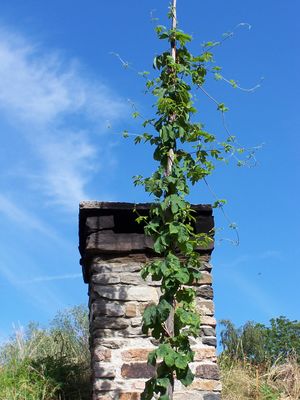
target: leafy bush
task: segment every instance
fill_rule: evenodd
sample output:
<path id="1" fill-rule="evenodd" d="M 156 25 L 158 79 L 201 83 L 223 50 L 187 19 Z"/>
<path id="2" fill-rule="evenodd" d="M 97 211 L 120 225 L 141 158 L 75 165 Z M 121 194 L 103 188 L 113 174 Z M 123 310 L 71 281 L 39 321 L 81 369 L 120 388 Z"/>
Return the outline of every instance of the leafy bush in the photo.
<path id="1" fill-rule="evenodd" d="M 90 365 L 88 339 L 88 319 L 87 312 L 83 306 L 77 306 L 64 312 L 60 312 L 50 324 L 49 328 L 43 329 L 33 323 L 29 324 L 25 331 L 17 331 L 7 344 L 0 349 L 0 400 L 84 400 L 90 398 L 89 388 L 90 384 Z"/>
<path id="2" fill-rule="evenodd" d="M 300 361 L 300 321 L 292 321 L 282 316 L 275 319 L 270 319 L 270 326 L 267 326 L 253 322 L 248 322 L 239 328 L 236 328 L 232 322 L 228 320 L 220 321 L 224 328 L 221 333 L 221 342 L 223 349 L 222 357 L 229 362 L 234 362 L 238 360 L 246 360 L 252 363 L 257 364 L 267 363 L 271 365 L 281 359 L 283 363 L 290 356 L 294 356 L 299 363 Z"/>

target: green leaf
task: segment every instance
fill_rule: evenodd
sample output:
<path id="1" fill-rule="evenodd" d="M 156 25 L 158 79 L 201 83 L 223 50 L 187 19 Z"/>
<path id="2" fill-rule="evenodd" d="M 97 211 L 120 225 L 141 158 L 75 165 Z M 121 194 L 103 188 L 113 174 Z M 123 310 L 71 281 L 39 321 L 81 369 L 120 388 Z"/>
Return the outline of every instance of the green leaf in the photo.
<path id="1" fill-rule="evenodd" d="M 216 201 L 215 201 L 212 206 L 214 208 L 219 208 L 224 206 L 227 202 L 225 199 L 220 199 Z"/>
<path id="2" fill-rule="evenodd" d="M 189 367 L 186 368 L 186 369 L 178 374 L 177 375 L 177 376 L 180 381 L 184 386 L 188 386 L 192 383 L 194 379 L 194 375 L 191 371 Z"/>
<path id="3" fill-rule="evenodd" d="M 143 316 L 143 328 L 144 326 L 146 330 L 147 329 L 155 324 L 157 316 L 157 310 L 155 305 L 149 305 L 145 310 Z"/>
<path id="4" fill-rule="evenodd" d="M 224 103 L 220 103 L 217 108 L 219 111 L 224 112 L 228 111 L 230 109 L 226 107 Z"/>
<path id="5" fill-rule="evenodd" d="M 148 358 L 147 360 L 148 364 L 155 366 L 156 365 L 156 361 L 157 357 L 156 351 L 152 351 L 148 354 Z"/>
<path id="6" fill-rule="evenodd" d="M 221 74 L 219 73 L 215 73 L 214 76 L 216 80 L 222 80 L 223 78 Z"/>
<path id="7" fill-rule="evenodd" d="M 175 358 L 176 358 L 174 353 L 172 352 L 173 353 L 168 353 L 164 358 L 164 360 L 165 364 L 169 367 L 173 367 L 175 364 Z"/>
<path id="8" fill-rule="evenodd" d="M 159 314 L 160 318 L 160 319 L 163 323 L 168 317 L 172 308 L 170 304 L 164 299 L 161 299 L 157 307 L 157 310 Z"/>
<path id="9" fill-rule="evenodd" d="M 157 386 L 165 388 L 169 388 L 168 387 L 170 383 L 170 382 L 169 378 L 160 378 L 156 380 Z"/>
<path id="10" fill-rule="evenodd" d="M 175 278 L 181 282 L 183 284 L 187 284 L 190 280 L 190 276 L 188 272 L 183 270 L 176 272 Z"/>
<path id="11" fill-rule="evenodd" d="M 175 360 L 175 366 L 180 369 L 186 369 L 187 365 L 188 365 L 188 361 L 186 356 L 180 355 L 178 355 Z"/>

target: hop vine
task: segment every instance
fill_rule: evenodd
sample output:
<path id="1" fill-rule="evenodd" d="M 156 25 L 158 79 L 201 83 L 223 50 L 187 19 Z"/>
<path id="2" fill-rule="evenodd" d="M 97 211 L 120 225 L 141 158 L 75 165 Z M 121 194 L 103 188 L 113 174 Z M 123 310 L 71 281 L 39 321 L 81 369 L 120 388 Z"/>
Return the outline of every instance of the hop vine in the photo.
<path id="1" fill-rule="evenodd" d="M 152 280 L 160 282 L 161 295 L 158 304 L 152 304 L 144 310 L 142 330 L 144 334 L 149 334 L 159 342 L 158 346 L 149 354 L 148 363 L 156 368 L 156 375 L 147 381 L 141 400 L 150 400 L 155 397 L 164 400 L 172 399 L 176 379 L 186 386 L 192 383 L 194 376 L 189 366 L 195 357 L 189 341 L 191 337 L 198 337 L 200 333 L 200 318 L 195 306 L 196 293 L 193 285 L 201 279 L 201 264 L 198 251 L 199 247 L 208 246 L 213 239 L 213 233 L 209 234 L 196 233 L 194 229 L 195 213 L 187 198 L 190 192 L 190 187 L 211 175 L 219 161 L 226 161 L 229 156 L 245 152 L 241 148 L 236 146 L 236 139 L 229 132 L 226 140 L 221 141 L 212 133 L 205 130 L 202 122 L 196 122 L 197 112 L 193 90 L 198 87 L 207 95 L 204 85 L 209 75 L 218 80 L 226 80 L 220 73 L 221 67 L 215 65 L 212 50 L 221 42 L 209 42 L 204 45 L 202 54 L 194 55 L 189 51 L 188 46 L 192 40 L 192 36 L 177 27 L 176 0 L 172 0 L 169 15 L 171 22 L 171 29 L 159 24 L 155 29 L 158 39 L 166 43 L 166 50 L 154 58 L 153 67 L 157 74 L 152 80 L 148 71 L 140 73 L 146 80 L 146 91 L 151 93 L 156 99 L 155 104 L 156 112 L 154 117 L 143 121 L 143 127 L 147 132 L 135 136 L 135 143 L 150 143 L 153 147 L 153 157 L 158 167 L 150 177 L 135 176 L 134 185 L 141 185 L 152 196 L 153 200 L 148 217 L 140 216 L 136 219 L 145 225 L 145 234 L 153 239 L 154 250 L 159 257 L 145 265 L 142 271 L 142 278 L 150 276 Z M 218 112 L 224 116 L 228 109 L 224 103 L 218 102 L 213 98 Z M 141 117 L 138 111 L 134 109 L 133 118 Z M 225 200 L 217 200 L 216 207 L 222 206 Z M 232 80 L 228 82 L 234 87 L 239 86 Z M 124 136 L 130 136 L 126 130 Z"/>

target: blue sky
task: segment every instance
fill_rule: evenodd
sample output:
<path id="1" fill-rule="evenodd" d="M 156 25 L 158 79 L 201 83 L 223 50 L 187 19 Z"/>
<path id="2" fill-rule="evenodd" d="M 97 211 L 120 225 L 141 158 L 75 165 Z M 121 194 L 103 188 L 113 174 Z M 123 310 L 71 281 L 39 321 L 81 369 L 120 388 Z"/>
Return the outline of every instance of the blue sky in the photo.
<path id="1" fill-rule="evenodd" d="M 133 187 L 131 176 L 141 173 L 147 175 L 154 169 L 150 148 L 141 146 L 135 147 L 130 140 L 124 140 L 120 134 L 123 129 L 139 133 L 140 125 L 131 119 L 131 101 L 144 115 L 152 115 L 151 99 L 144 96 L 142 79 L 137 76 L 137 71 L 151 70 L 153 56 L 162 49 L 162 44 L 155 39 L 150 13 L 164 23 L 168 1 L 112 0 L 108 2 L 56 0 L 42 1 L 1 0 L 0 7 L 0 124 L 1 137 L 0 160 L 0 302 L 1 306 L 0 341 L 12 331 L 14 325 L 25 325 L 30 319 L 45 323 L 60 309 L 87 301 L 87 288 L 82 281 L 79 263 L 77 225 L 79 201 L 89 199 L 138 202 L 148 201 L 148 197 L 139 189 Z M 228 223 L 220 212 L 216 212 L 216 225 L 220 228 L 213 257 L 216 313 L 218 319 L 229 318 L 239 325 L 250 319 L 266 323 L 272 317 L 282 315 L 298 320 L 299 298 L 298 294 L 299 270 L 299 152 L 299 29 L 298 18 L 300 7 L 298 0 L 240 1 L 236 0 L 207 2 L 196 0 L 179 0 L 178 14 L 180 26 L 194 36 L 193 51 L 199 51 L 201 42 L 221 39 L 222 33 L 231 31 L 240 23 L 250 23 L 235 29 L 233 37 L 216 50 L 216 63 L 223 66 L 224 76 L 236 79 L 242 87 L 253 87 L 263 79 L 261 87 L 252 93 L 234 90 L 223 82 L 209 81 L 205 87 L 209 93 L 230 107 L 227 120 L 230 129 L 246 147 L 263 146 L 257 153 L 258 165 L 254 168 L 239 168 L 221 165 L 208 183 L 217 197 L 227 199 L 226 214 L 239 226 L 240 244 L 236 247 L 230 242 L 236 237 L 226 228 Z M 199 118 L 210 131 L 225 135 L 215 104 L 198 93 Z M 216 200 L 205 185 L 201 184 L 191 192 L 192 203 L 208 203 Z M 131 67 L 126 70 L 111 52 L 118 53 Z"/>

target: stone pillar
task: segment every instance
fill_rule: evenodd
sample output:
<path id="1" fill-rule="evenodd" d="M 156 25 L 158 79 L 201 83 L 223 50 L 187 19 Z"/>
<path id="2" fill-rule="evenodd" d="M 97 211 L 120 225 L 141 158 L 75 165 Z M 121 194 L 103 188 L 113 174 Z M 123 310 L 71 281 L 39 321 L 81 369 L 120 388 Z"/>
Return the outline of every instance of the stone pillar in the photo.
<path id="1" fill-rule="evenodd" d="M 146 262 L 156 257 L 152 249 L 152 241 L 143 234 L 143 227 L 135 222 L 136 216 L 133 212 L 134 204 L 124 203 L 82 202 L 80 206 L 79 223 L 80 249 L 84 281 L 88 284 L 89 290 L 90 345 L 92 361 L 93 400 L 139 400 L 146 380 L 152 376 L 153 368 L 147 365 L 147 355 L 154 347 L 153 340 L 141 333 L 142 313 L 146 306 L 158 300 L 160 293 L 158 282 L 144 281 L 140 275 L 140 270 Z M 210 256 L 213 246 L 199 250 L 202 264 L 202 278 L 197 287 L 197 305 L 201 318 L 201 335 L 197 340 L 193 339 L 193 349 L 195 353 L 195 360 L 191 367 L 196 376 L 191 386 L 185 389 L 178 381 L 175 388 L 174 400 L 219 400 L 221 387 L 218 367 L 216 363 L 216 340 L 212 282 Z M 195 229 L 199 232 L 208 232 L 213 226 L 212 208 L 206 205 L 193 206 L 196 212 Z M 141 215 L 147 215 L 150 204 L 137 204 L 136 208 Z"/>

